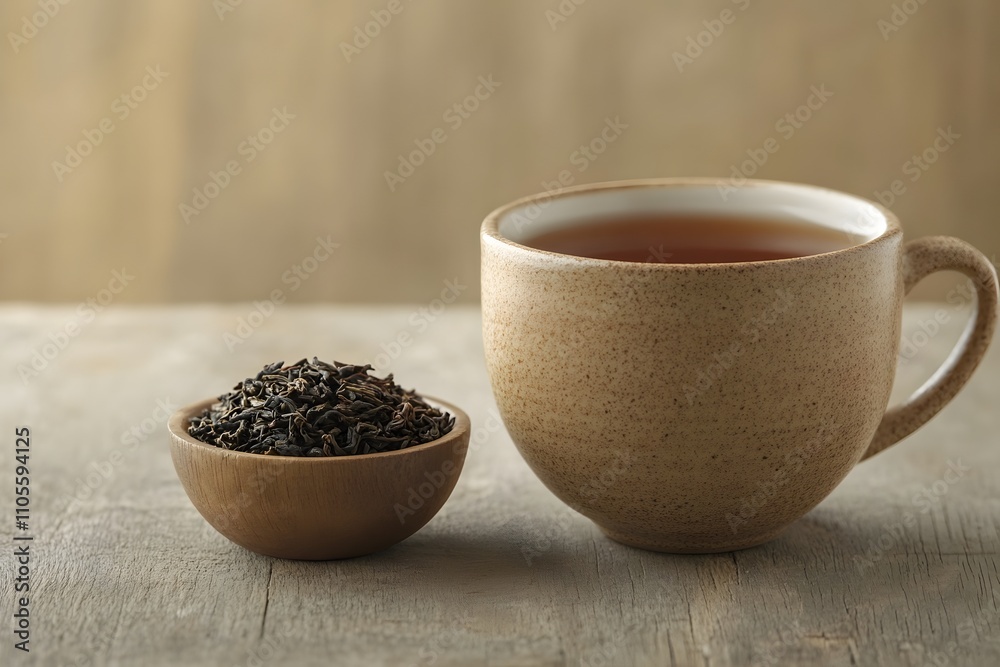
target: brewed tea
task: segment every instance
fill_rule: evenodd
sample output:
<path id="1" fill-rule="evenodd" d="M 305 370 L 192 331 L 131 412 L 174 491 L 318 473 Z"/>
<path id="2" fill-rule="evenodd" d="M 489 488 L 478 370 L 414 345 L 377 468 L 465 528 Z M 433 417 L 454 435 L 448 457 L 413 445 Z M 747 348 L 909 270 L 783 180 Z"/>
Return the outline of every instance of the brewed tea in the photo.
<path id="1" fill-rule="evenodd" d="M 844 249 L 852 244 L 846 232 L 807 222 L 783 221 L 730 216 L 705 216 L 660 214 L 612 218 L 545 232 L 524 241 L 525 245 L 541 250 L 590 258 L 633 262 L 686 264 L 750 262 L 796 258 Z"/>

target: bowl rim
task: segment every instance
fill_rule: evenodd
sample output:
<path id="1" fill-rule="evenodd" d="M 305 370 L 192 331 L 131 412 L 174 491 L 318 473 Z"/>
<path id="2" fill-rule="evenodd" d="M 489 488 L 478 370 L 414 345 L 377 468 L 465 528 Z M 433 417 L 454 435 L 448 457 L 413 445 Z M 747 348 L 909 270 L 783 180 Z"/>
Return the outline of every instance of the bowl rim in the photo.
<path id="1" fill-rule="evenodd" d="M 197 413 L 202 412 L 219 401 L 219 396 L 201 400 L 187 405 L 174 412 L 166 424 L 172 442 L 217 455 L 255 458 L 269 461 L 308 464 L 345 464 L 349 462 L 367 461 L 382 458 L 396 457 L 440 447 L 465 438 L 471 429 L 471 423 L 467 414 L 452 403 L 426 395 L 419 395 L 422 399 L 433 405 L 444 408 L 455 417 L 455 423 L 451 431 L 432 441 L 403 449 L 376 453 L 318 457 L 270 455 L 231 450 L 198 440 L 188 433 L 187 424 L 190 417 Z"/>
<path id="2" fill-rule="evenodd" d="M 509 213 L 523 207 L 569 197 L 593 195 L 621 190 L 686 188 L 732 185 L 728 177 L 659 177 L 578 184 L 528 195 L 503 205 L 489 213 L 480 225 L 481 249 L 485 250 L 487 245 L 511 248 L 522 257 L 547 257 L 576 266 L 627 267 L 647 272 L 685 272 L 704 271 L 721 272 L 782 265 L 814 263 L 852 255 L 883 245 L 891 239 L 903 236 L 903 228 L 899 219 L 888 207 L 855 194 L 822 186 L 799 182 L 749 178 L 737 188 L 772 188 L 781 187 L 848 198 L 875 208 L 886 219 L 886 229 L 872 239 L 832 251 L 780 259 L 733 262 L 683 263 L 658 262 L 654 263 L 603 259 L 539 249 L 511 239 L 500 232 L 500 223 Z"/>

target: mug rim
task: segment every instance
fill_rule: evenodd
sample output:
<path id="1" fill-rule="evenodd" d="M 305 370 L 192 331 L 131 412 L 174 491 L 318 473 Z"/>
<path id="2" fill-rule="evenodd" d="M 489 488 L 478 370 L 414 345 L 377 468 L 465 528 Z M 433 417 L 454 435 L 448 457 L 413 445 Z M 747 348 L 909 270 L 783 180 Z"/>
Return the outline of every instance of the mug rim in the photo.
<path id="1" fill-rule="evenodd" d="M 856 253 L 903 233 L 901 223 L 894 213 L 882 205 L 859 196 L 826 187 L 786 181 L 748 179 L 741 185 L 735 186 L 725 177 L 664 177 L 659 178 L 620 180 L 577 185 L 538 193 L 517 199 L 494 210 L 483 220 L 480 233 L 482 243 L 490 239 L 523 252 L 593 266 L 619 266 L 642 267 L 648 270 L 661 270 L 724 269 L 811 261 Z M 655 262 L 638 262 L 623 260 L 601 259 L 539 249 L 515 241 L 501 234 L 499 227 L 500 221 L 513 210 L 535 203 L 560 199 L 574 195 L 643 188 L 704 187 L 722 185 L 741 189 L 751 187 L 790 187 L 819 194 L 846 197 L 875 208 L 884 216 L 887 228 L 874 238 L 832 251 L 788 258 L 734 262 L 683 263 Z"/>

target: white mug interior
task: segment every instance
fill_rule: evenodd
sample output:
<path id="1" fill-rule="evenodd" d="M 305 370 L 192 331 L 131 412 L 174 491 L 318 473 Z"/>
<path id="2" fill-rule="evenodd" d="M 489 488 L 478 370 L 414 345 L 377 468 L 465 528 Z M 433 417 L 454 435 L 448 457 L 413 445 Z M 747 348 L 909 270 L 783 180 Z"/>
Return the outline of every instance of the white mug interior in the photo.
<path id="1" fill-rule="evenodd" d="M 591 189 L 583 188 L 532 197 L 508 209 L 497 222 L 497 233 L 509 241 L 530 247 L 532 238 L 551 232 L 600 222 L 647 216 L 661 215 L 754 220 L 762 220 L 794 226 L 811 225 L 843 232 L 845 249 L 871 241 L 888 232 L 889 222 L 884 212 L 872 202 L 848 194 L 813 186 L 777 182 L 751 181 L 740 187 L 734 187 L 726 181 L 679 181 L 675 183 L 655 182 L 619 187 L 612 184 Z"/>

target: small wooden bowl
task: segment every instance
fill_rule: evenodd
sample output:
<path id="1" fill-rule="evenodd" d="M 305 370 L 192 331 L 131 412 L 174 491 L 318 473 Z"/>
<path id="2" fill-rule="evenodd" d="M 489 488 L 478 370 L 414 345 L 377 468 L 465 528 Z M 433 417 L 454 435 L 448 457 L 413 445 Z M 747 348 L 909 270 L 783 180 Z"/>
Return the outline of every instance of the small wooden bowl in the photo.
<path id="1" fill-rule="evenodd" d="M 202 516 L 225 537 L 248 550 L 272 557 L 306 560 L 328 560 L 354 557 L 374 553 L 400 542 L 419 530 L 439 511 L 449 497 L 461 473 L 470 438 L 470 420 L 462 410 L 442 401 L 428 399 L 431 403 L 449 411 L 457 419 L 450 433 L 432 442 L 393 452 L 337 457 L 286 457 L 234 452 L 196 440 L 187 433 L 190 418 L 207 410 L 217 399 L 209 399 L 181 409 L 172 416 L 168 424 L 172 461 L 188 496 Z"/>

